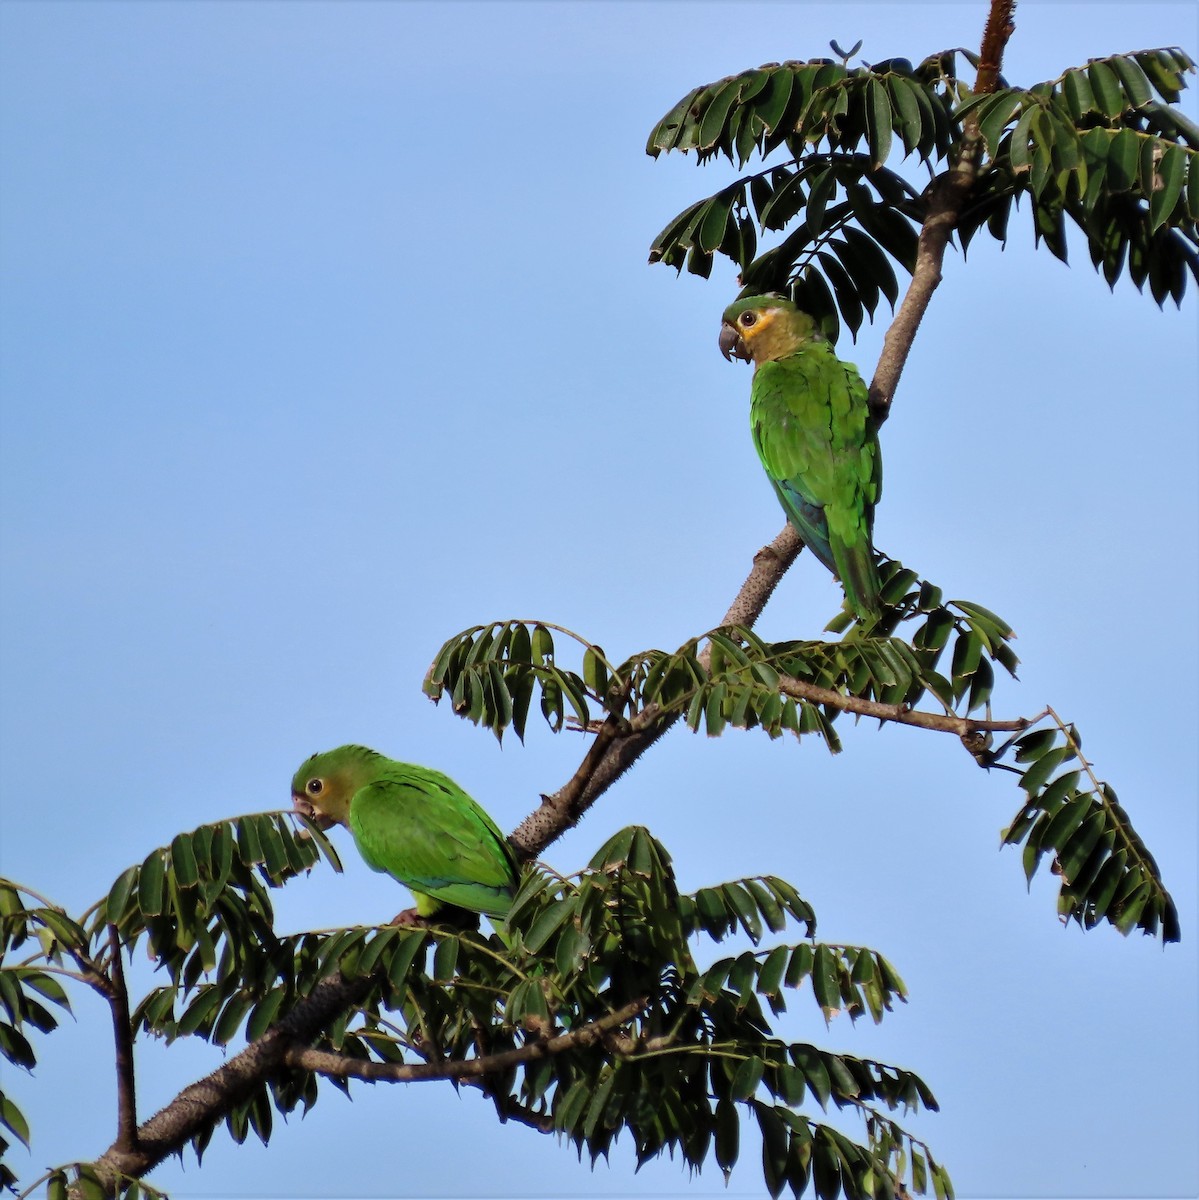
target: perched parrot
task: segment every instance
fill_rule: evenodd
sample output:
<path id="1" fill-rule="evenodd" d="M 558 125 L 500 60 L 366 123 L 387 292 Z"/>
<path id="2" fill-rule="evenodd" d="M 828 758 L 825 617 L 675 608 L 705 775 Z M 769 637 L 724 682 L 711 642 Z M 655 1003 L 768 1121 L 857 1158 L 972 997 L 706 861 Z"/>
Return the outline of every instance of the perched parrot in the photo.
<path id="1" fill-rule="evenodd" d="M 726 359 L 737 357 L 754 364 L 750 411 L 752 435 L 757 452 L 787 517 L 817 558 L 840 580 L 851 609 L 862 618 L 878 615 L 879 580 L 872 540 L 873 512 L 881 492 L 881 458 L 875 425 L 868 408 L 867 388 L 853 364 L 840 361 L 811 318 L 784 297 L 752 296 L 733 303 L 725 310 L 718 344 Z"/>
<path id="2" fill-rule="evenodd" d="M 519 868 L 510 844 L 483 809 L 446 775 L 431 769 L 390 759 L 363 746 L 348 745 L 310 757 L 297 771 L 292 782 L 293 807 L 324 829 L 336 823 L 348 828 L 363 859 L 374 871 L 386 872 L 413 891 L 418 919 L 427 919 L 449 907 L 500 918 L 507 913 L 515 893 Z M 409 915 L 401 913 L 398 923 L 414 923 Z M 449 912 L 442 915 L 453 920 L 462 915 Z"/>

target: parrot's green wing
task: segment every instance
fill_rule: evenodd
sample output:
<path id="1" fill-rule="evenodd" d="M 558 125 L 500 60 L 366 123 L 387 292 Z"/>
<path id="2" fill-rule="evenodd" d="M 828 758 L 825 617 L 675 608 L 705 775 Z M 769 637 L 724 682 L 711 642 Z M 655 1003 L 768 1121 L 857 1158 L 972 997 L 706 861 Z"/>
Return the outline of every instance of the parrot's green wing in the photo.
<path id="1" fill-rule="evenodd" d="M 460 788 L 440 772 L 408 764 L 393 763 L 379 779 L 356 792 L 350 806 L 349 825 L 359 850 L 369 867 L 392 875 L 418 895 L 418 909 L 426 915 L 437 907 L 419 904 L 422 897 L 496 917 L 508 912 L 515 891 L 518 869 L 511 847 L 489 816 Z"/>
<path id="2" fill-rule="evenodd" d="M 874 506 L 881 494 L 881 455 L 867 400 L 867 388 L 853 365 L 839 360 L 827 342 L 813 342 L 788 357 L 758 365 L 751 389 L 751 425 L 755 449 L 787 515 L 817 558 L 840 578 L 851 607 L 861 615 L 877 612 L 879 585 L 872 536 Z"/>

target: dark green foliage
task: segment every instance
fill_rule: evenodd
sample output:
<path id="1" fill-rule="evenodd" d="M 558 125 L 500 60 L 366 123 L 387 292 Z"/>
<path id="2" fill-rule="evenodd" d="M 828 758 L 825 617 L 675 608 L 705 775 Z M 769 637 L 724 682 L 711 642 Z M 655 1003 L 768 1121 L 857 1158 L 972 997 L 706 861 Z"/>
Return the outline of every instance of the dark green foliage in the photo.
<path id="1" fill-rule="evenodd" d="M 263 814 L 199 828 L 123 874 L 82 924 L 46 907 L 26 908 L 15 885 L 0 884 L 6 951 L 37 938 L 40 959 L 100 962 L 110 917 L 126 953 L 148 943 L 169 977 L 136 1004 L 134 1028 L 170 1039 L 193 1035 L 224 1045 L 240 1033 L 257 1038 L 330 975 L 363 982 L 363 1000 L 331 1025 L 315 1045 L 365 1063 L 460 1062 L 566 1038 L 551 1054 L 531 1055 L 477 1079 L 502 1112 L 557 1131 L 595 1161 L 625 1132 L 641 1162 L 668 1150 L 698 1169 L 713 1155 L 726 1172 L 740 1159 L 736 1111 L 751 1112 L 762 1134 L 765 1179 L 771 1193 L 802 1192 L 813 1173 L 832 1170 L 818 1194 L 887 1198 L 931 1172 L 939 1194 L 951 1194 L 947 1175 L 889 1115 L 898 1108 L 936 1108 L 926 1084 L 908 1070 L 778 1037 L 770 1020 L 793 999 L 808 993 L 827 1018 L 841 1011 L 878 1020 L 907 993 L 895 969 L 876 950 L 815 942 L 816 914 L 789 883 L 770 877 L 739 880 L 679 895 L 668 854 L 642 827 L 625 828 L 599 849 L 585 870 L 569 879 L 527 869 L 507 924 L 494 933 L 385 926 L 280 936 L 273 933 L 268 892 L 318 862 L 318 845 L 281 814 Z M 320 1076 L 288 1068 L 235 1104 L 225 1122 L 232 1139 L 271 1138 L 274 1115 L 316 1103 Z M 0 984 L 12 1023 L 53 1029 L 53 1019 L 32 995 L 66 1004 L 56 979 L 29 966 L 4 966 Z M 92 1167 L 56 1168 L 47 1178 L 49 1195 L 102 1193 Z M 744 936 L 751 947 L 708 964 L 697 963 L 691 945 L 698 934 L 715 941 Z M 812 1115 L 832 1105 L 860 1117 L 866 1134 L 860 1144 Z M 803 941 L 766 944 L 794 921 L 803 927 Z M 5 1101 L 5 1127 L 26 1139 L 22 1116 Z M 125 1181 L 121 1195 L 154 1194 L 141 1181 Z M 192 1140 L 200 1154 L 214 1132 L 203 1128 Z M 611 1024 L 601 1039 L 586 1032 L 605 1019 Z M 164 895 L 177 919 L 162 925 Z"/>
<path id="2" fill-rule="evenodd" d="M 323 855 L 340 870 L 335 852 L 318 829 L 290 813 L 252 815 L 198 828 L 149 855 L 141 866 L 128 868 L 79 922 L 54 907 L 24 905 L 18 885 L 0 880 L 0 941 L 5 965 L 0 970 L 0 993 L 9 1021 L 0 1022 L 0 1050 L 12 1064 L 32 1069 L 35 1053 L 20 1029 L 23 1023 L 48 1033 L 56 1023 L 42 1001 L 68 1006 L 59 978 L 29 966 L 9 965 L 11 953 L 33 939 L 40 949 L 34 957 L 56 969 L 64 966 L 89 978 L 103 979 L 110 924 L 126 954 L 143 944 L 168 980 L 148 992 L 132 1012 L 133 1026 L 170 1039 L 195 1034 L 224 1046 L 236 1037 L 248 1014 L 258 1032 L 266 1026 L 262 1016 L 281 1012 L 314 982 L 295 968 L 310 951 L 302 942 L 275 936 L 269 891 L 311 868 Z M 269 1113 L 257 1096 L 229 1118 L 235 1136 L 244 1127 L 269 1134 Z M 8 1100 L 0 1108 L 7 1126 L 21 1137 L 23 1125 L 8 1120 L 16 1110 Z M 195 1148 L 202 1149 L 209 1135 L 202 1135 Z"/>
<path id="3" fill-rule="evenodd" d="M 838 696 L 888 706 L 885 717 L 896 719 L 925 701 L 962 718 L 982 710 L 989 714 L 995 662 L 1014 676 L 1018 661 L 1010 645 L 1013 630 L 991 611 L 969 601 L 942 601 L 940 590 L 893 560 L 881 566 L 884 615 L 866 624 L 844 611 L 829 627 L 848 631 L 840 641 L 812 640 L 766 643 L 749 629 L 728 626 L 690 640 L 673 653 L 650 649 L 613 665 L 600 649 L 574 633 L 558 630 L 582 646 L 583 674 L 560 665 L 549 627 L 508 621 L 467 629 L 444 644 L 425 679 L 425 691 L 435 700 L 452 694 L 456 712 L 502 736 L 519 693 L 527 711 L 533 690 L 541 685 L 543 713 L 552 730 L 561 729 L 565 719 L 560 697 L 569 694 L 574 717 L 586 729 L 596 718 L 615 723 L 616 735 L 680 718 L 693 730 L 717 736 L 727 728 L 761 729 L 771 737 L 817 735 L 834 753 L 840 749 Z M 1077 734 L 1062 732 L 1058 749 L 1051 749 L 1052 729 L 991 749 L 988 736 L 967 744 L 981 766 L 1016 771 L 1029 798 L 1003 837 L 1006 844 L 1026 843 L 1025 866 L 1030 877 L 1044 852 L 1052 853 L 1061 882 L 1059 912 L 1088 928 L 1105 919 L 1125 934 L 1136 928 L 1174 942 L 1179 937 L 1177 914 L 1156 866 L 1109 787 L 1088 775 L 1090 787 L 1078 787 L 1078 773 L 1049 777 L 1076 752 Z M 810 686 L 834 695 L 804 694 Z"/>
<path id="4" fill-rule="evenodd" d="M 0 880 L 0 960 L 5 964 L 0 971 L 0 1054 L 12 1065 L 31 1072 L 38 1061 L 30 1033 L 50 1033 L 59 1025 L 56 1009 L 70 1013 L 71 1005 L 59 978 L 33 964 L 59 965 L 65 948 L 77 944 L 83 937 L 81 927 L 61 910 L 44 905 L 38 898 L 25 894 L 34 904 L 26 904 L 20 887 L 6 880 Z M 8 1095 L 0 1090 L 0 1126 L 28 1148 L 31 1134 L 23 1113 Z M 0 1189 L 15 1190 L 16 1176 L 2 1160 L 11 1142 L 0 1132 Z M 11 963 L 12 953 L 24 945 L 28 955 L 23 963 Z"/>
<path id="5" fill-rule="evenodd" d="M 770 735 L 817 733 L 836 751 L 841 745 L 833 726 L 838 710 L 779 690 L 782 676 L 883 704 L 916 704 L 927 694 L 964 714 L 986 704 L 993 681 L 992 660 L 1014 675 L 1018 660 L 1010 647 L 1011 627 L 986 609 L 964 601 L 941 602 L 940 592 L 895 561 L 880 569 L 886 612 L 866 625 L 844 612 L 829 628 L 851 630 L 841 641 L 802 641 L 768 644 L 743 627 L 716 630 L 689 641 L 673 653 L 649 649 L 613 665 L 599 647 L 567 630 L 556 630 L 584 648 L 582 673 L 559 665 L 550 627 L 506 620 L 465 630 L 444 643 L 427 674 L 423 689 L 437 702 L 448 693 L 456 713 L 501 735 L 510 724 L 523 739 L 525 725 L 516 721 L 518 696 L 526 715 L 535 689 L 542 688 L 542 712 L 551 729 L 560 731 L 569 715 L 585 728 L 596 714 L 634 722 L 680 714 L 691 728 L 716 736 L 727 726 L 762 729 Z M 948 673 L 937 670 L 952 643 Z M 910 631 L 906 639 L 894 635 L 901 628 Z M 561 697 L 569 697 L 569 714 Z"/>
<path id="6" fill-rule="evenodd" d="M 103 1182 L 93 1167 L 86 1163 L 74 1163 L 61 1166 L 48 1173 L 44 1178 L 47 1200 L 67 1200 L 70 1195 L 90 1200 L 165 1200 L 165 1194 L 142 1179 L 134 1179 L 123 1176 L 119 1177 L 114 1189 L 106 1189 Z"/>
<path id="7" fill-rule="evenodd" d="M 1114 55 L 1030 88 L 1006 87 L 978 96 L 958 74 L 958 54 L 976 66 L 976 57 L 960 50 L 931 56 L 915 67 L 902 58 L 855 68 L 827 59 L 767 65 L 693 90 L 664 117 L 650 135 L 646 152 L 693 151 L 701 163 L 721 154 L 741 168 L 754 156 L 788 155 L 683 210 L 653 241 L 649 259 L 707 277 L 718 252 L 738 264 L 743 295 L 779 290 L 818 318 L 833 341 L 844 323 L 854 335 L 884 297 L 893 307 L 899 290 L 892 262 L 911 272 L 928 195 L 886 164 L 894 152 L 915 156 L 930 180 L 953 161 L 967 131 L 982 138 L 979 173 L 955 231 L 963 251 L 981 228 L 1006 242 L 1012 205 L 1027 195 L 1034 237 L 1059 258 L 1066 259 L 1065 217 L 1083 230 L 1093 263 L 1111 285 L 1125 270 L 1139 289 L 1147 283 L 1156 302 L 1181 301 L 1188 271 L 1199 280 L 1199 128 L 1173 107 L 1194 64 L 1183 51 L 1175 48 Z M 758 235 L 789 231 L 774 245 L 759 253 Z"/>
<path id="8" fill-rule="evenodd" d="M 1181 939 L 1177 909 L 1164 887 L 1155 861 L 1131 825 L 1111 786 L 1098 780 L 1081 754 L 1081 742 L 1076 728 L 1065 726 L 1050 712 L 1054 725 L 1022 734 L 989 759 L 992 765 L 1009 752 L 1023 769 L 1020 784 L 1029 798 L 1001 837 L 1004 844 L 1024 845 L 1024 868 L 1030 881 L 1044 855 L 1050 854 L 1054 873 L 1060 877 L 1059 915 L 1089 929 L 1105 919 L 1126 934 L 1137 928 L 1171 943 Z"/>

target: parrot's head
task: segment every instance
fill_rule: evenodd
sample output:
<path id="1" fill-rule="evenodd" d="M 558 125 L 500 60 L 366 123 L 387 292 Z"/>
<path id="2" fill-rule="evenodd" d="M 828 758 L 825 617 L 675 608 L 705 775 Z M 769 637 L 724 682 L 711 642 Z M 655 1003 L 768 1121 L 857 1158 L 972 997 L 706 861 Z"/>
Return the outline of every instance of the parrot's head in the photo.
<path id="1" fill-rule="evenodd" d="M 718 345 L 726 359 L 738 358 L 756 365 L 792 355 L 805 344 L 821 337 L 813 318 L 802 311 L 790 300 L 777 295 L 762 295 L 743 298 L 730 305 L 724 312 Z"/>
<path id="2" fill-rule="evenodd" d="M 293 807 L 323 830 L 335 824 L 348 825 L 350 802 L 356 793 L 376 778 L 379 754 L 365 747 L 354 745 L 346 745 L 330 751 L 313 755 L 302 764 L 293 777 L 291 788 Z"/>

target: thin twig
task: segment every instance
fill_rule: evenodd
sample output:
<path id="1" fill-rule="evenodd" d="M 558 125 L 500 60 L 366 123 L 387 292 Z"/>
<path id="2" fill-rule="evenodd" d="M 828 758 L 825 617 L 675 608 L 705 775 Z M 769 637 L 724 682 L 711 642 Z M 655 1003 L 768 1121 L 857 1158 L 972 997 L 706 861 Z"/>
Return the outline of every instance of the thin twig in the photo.
<path id="1" fill-rule="evenodd" d="M 910 709 L 902 704 L 889 704 L 849 695 L 789 676 L 780 676 L 779 690 L 792 697 L 832 707 L 842 711 L 890 722 L 950 733 L 963 738 L 979 732 L 1022 732 L 1031 722 L 1025 718 L 1006 720 L 979 720 L 953 715 L 945 715 Z"/>
<path id="2" fill-rule="evenodd" d="M 609 1031 L 618 1028 L 638 1015 L 648 1003 L 647 998 L 640 998 L 605 1016 L 571 1031 L 494 1054 L 466 1059 L 416 1063 L 390 1063 L 351 1057 L 298 1044 L 289 1047 L 284 1057 L 286 1066 L 312 1071 L 335 1078 L 357 1078 L 374 1081 L 409 1082 L 449 1079 L 456 1080 L 479 1079 L 521 1064 L 553 1056 L 568 1050 L 595 1044 Z"/>
<path id="3" fill-rule="evenodd" d="M 462 1079 L 462 1084 L 480 1089 L 495 1103 L 503 1121 L 514 1121 L 534 1129 L 542 1133 L 554 1133 L 556 1128 L 552 1113 L 540 1113 L 514 1099 L 513 1097 L 495 1093 L 488 1088 L 485 1080 L 477 1079 Z"/>

